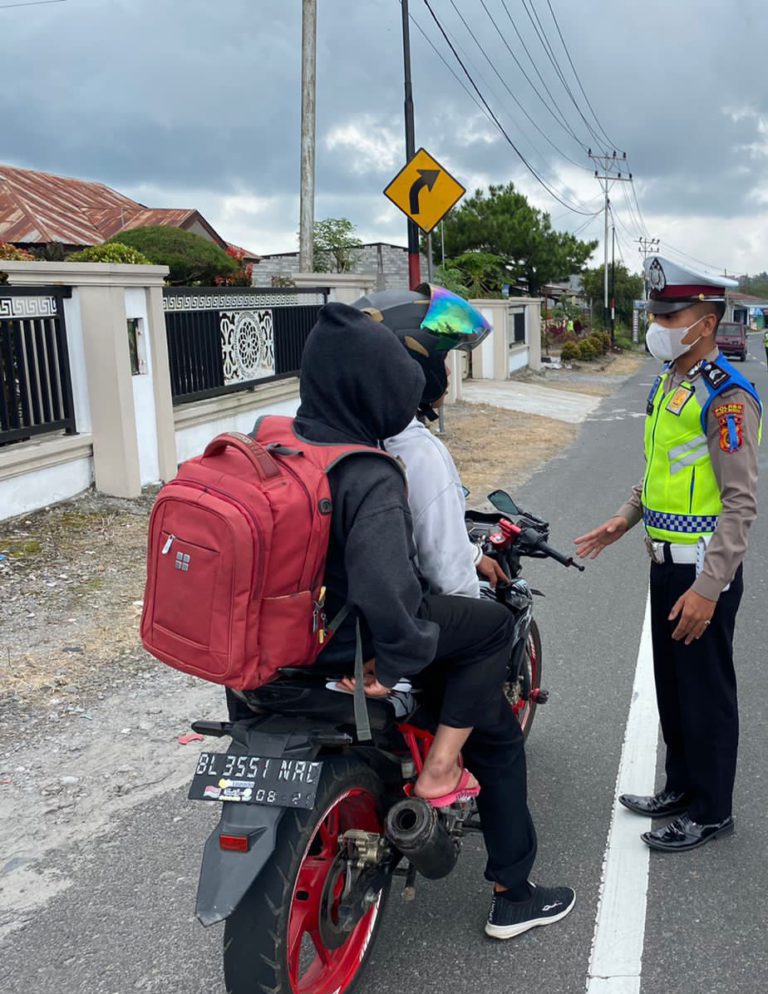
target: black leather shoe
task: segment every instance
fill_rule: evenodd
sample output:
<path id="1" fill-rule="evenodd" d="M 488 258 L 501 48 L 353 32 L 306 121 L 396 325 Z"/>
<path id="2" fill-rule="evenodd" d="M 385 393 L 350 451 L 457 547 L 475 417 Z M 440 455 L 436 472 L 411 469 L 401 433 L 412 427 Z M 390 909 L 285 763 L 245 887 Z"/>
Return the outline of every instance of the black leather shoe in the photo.
<path id="1" fill-rule="evenodd" d="M 690 804 L 690 798 L 687 794 L 668 791 L 662 791 L 654 795 L 638 795 L 624 794 L 619 796 L 619 802 L 631 811 L 638 814 L 654 818 L 672 817 L 686 812 Z"/>
<path id="2" fill-rule="evenodd" d="M 669 852 L 689 851 L 719 837 L 732 834 L 734 830 L 734 818 L 730 817 L 721 822 L 712 824 L 700 824 L 691 820 L 687 815 L 682 815 L 666 826 L 641 835 L 642 840 L 650 847 L 657 850 Z"/>

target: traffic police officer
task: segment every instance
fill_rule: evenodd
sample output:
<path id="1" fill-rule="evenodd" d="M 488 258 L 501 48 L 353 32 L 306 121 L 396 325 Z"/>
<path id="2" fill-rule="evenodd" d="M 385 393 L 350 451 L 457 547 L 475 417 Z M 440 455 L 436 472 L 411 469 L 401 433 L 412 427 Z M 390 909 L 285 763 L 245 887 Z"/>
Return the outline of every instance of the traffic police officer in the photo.
<path id="1" fill-rule="evenodd" d="M 753 385 L 721 356 L 715 345 L 715 334 L 725 309 L 725 286 L 735 282 L 700 275 L 660 257 L 650 257 L 645 264 L 650 291 L 647 306 L 652 321 L 645 339 L 651 354 L 667 362 L 649 393 L 645 431 L 646 474 L 616 516 L 576 541 L 580 556 L 593 558 L 642 519 L 651 560 L 651 621 L 657 701 L 666 751 L 666 784 L 653 796 L 623 795 L 618 799 L 627 809 L 647 817 L 675 817 L 670 823 L 640 836 L 652 848 L 667 851 L 686 851 L 733 831 L 732 800 L 738 744 L 738 713 L 732 644 L 736 615 L 743 591 L 742 566 L 749 528 L 756 515 L 757 455 L 763 408 Z"/>

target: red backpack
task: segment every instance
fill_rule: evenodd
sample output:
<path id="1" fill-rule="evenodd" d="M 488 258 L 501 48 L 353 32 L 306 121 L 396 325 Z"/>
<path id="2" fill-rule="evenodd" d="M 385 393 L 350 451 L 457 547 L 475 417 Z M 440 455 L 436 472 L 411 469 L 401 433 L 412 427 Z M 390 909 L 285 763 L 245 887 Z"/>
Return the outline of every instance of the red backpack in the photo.
<path id="1" fill-rule="evenodd" d="M 332 516 L 328 471 L 346 456 L 363 453 L 391 459 L 384 451 L 361 445 L 330 445 L 309 443 L 295 435 L 291 418 L 271 416 L 260 419 L 253 437 L 237 433 L 221 434 L 210 442 L 201 456 L 183 463 L 176 478 L 161 489 L 150 517 L 146 586 L 141 628 L 142 644 L 156 658 L 184 672 L 238 690 L 255 689 L 276 677 L 280 668 L 312 665 L 329 636 L 324 607 L 325 593 L 323 582 Z"/>

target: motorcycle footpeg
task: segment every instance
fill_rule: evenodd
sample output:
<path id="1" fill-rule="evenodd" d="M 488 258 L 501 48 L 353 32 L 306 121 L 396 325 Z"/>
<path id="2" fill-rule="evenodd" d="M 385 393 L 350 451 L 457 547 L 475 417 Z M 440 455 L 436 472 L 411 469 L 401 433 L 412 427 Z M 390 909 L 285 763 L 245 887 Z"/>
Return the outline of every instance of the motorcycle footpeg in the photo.
<path id="1" fill-rule="evenodd" d="M 547 689 L 540 688 L 536 688 L 530 692 L 530 700 L 537 705 L 541 705 L 545 704 L 549 701 L 550 693 Z"/>

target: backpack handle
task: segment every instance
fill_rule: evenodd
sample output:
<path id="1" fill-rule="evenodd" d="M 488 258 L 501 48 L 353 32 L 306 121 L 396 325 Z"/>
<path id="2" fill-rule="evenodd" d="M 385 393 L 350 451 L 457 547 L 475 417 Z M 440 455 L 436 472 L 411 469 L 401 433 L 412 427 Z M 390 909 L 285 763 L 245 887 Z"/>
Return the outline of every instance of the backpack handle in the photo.
<path id="1" fill-rule="evenodd" d="M 250 436 L 236 432 L 220 434 L 209 442 L 204 451 L 203 459 L 219 454 L 229 447 L 236 449 L 248 459 L 261 480 L 267 480 L 281 475 L 278 465 L 272 457 L 262 445 Z"/>

